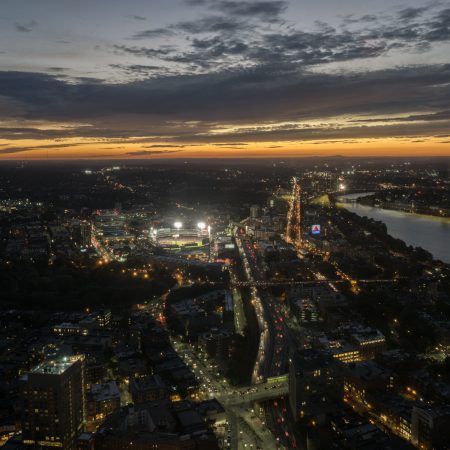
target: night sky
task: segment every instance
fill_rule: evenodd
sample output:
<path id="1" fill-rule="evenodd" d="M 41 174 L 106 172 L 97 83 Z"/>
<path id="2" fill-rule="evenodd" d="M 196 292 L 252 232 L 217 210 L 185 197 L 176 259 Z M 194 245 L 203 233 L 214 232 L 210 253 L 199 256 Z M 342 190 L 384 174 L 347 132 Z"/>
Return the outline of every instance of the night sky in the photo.
<path id="1" fill-rule="evenodd" d="M 450 155 L 450 1 L 336 0 L 246 1 L 194 0 L 1 0 L 0 17 L 0 159 L 60 158 L 154 158 L 361 155 Z"/>

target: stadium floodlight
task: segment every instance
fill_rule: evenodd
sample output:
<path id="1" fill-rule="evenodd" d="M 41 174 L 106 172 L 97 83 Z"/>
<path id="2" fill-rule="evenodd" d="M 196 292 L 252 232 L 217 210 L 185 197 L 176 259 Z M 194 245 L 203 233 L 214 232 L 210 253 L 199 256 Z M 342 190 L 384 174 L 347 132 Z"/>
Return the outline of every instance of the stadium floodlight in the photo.
<path id="1" fill-rule="evenodd" d="M 174 227 L 177 229 L 181 229 L 183 225 L 182 222 L 178 221 L 174 223 Z"/>
<path id="2" fill-rule="evenodd" d="M 206 227 L 206 224 L 203 222 L 199 222 L 197 225 L 199 229 L 203 231 Z"/>

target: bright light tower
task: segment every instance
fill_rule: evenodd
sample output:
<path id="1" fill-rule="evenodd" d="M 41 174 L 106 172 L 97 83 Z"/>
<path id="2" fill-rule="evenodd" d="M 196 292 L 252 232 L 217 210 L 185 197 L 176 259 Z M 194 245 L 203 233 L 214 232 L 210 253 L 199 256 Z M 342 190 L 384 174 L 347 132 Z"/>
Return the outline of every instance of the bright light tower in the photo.
<path id="1" fill-rule="evenodd" d="M 211 258 L 211 227 L 209 224 L 207 228 L 208 234 L 208 259 L 210 262 Z"/>
<path id="2" fill-rule="evenodd" d="M 183 225 L 182 222 L 178 221 L 174 223 L 174 227 L 178 230 L 182 228 Z"/>
<path id="3" fill-rule="evenodd" d="M 203 231 L 206 227 L 206 226 L 205 222 L 199 222 L 197 225 L 200 230 Z"/>

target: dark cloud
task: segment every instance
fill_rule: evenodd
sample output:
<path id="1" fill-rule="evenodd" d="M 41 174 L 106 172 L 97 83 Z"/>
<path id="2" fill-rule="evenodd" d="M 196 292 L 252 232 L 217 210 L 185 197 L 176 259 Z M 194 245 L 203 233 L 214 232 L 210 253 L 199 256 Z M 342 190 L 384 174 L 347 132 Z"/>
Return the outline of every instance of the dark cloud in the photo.
<path id="1" fill-rule="evenodd" d="M 37 26 L 37 22 L 33 20 L 30 21 L 25 23 L 23 23 L 15 22 L 14 25 L 17 31 L 24 33 L 28 33 L 30 32 Z"/>
<path id="2" fill-rule="evenodd" d="M 192 51 L 165 56 L 163 60 L 184 64 L 188 64 L 192 67 L 200 67 L 206 69 L 215 67 L 216 69 L 225 64 L 224 59 L 230 56 L 234 57 L 239 56 L 245 57 L 248 53 L 249 46 L 236 38 L 224 39 L 220 37 L 214 37 L 210 39 L 193 39 L 192 44 Z"/>
<path id="3" fill-rule="evenodd" d="M 6 147 L 8 148 L 0 149 L 0 154 L 5 155 L 10 154 L 14 154 L 24 152 L 29 150 L 28 148 L 14 147 Z"/>
<path id="4" fill-rule="evenodd" d="M 343 18 L 343 23 L 344 25 L 355 24 L 360 24 L 377 22 L 378 18 L 376 15 L 365 15 L 357 17 L 351 14 L 352 15 L 348 15 Z"/>
<path id="5" fill-rule="evenodd" d="M 264 36 L 263 41 L 264 45 L 253 47 L 257 58 L 279 55 L 278 59 L 301 62 L 303 64 L 314 64 L 377 57 L 388 53 L 392 50 L 403 49 L 407 51 L 427 51 L 433 41 L 448 41 L 450 37 L 450 9 L 435 11 L 435 4 L 421 8 L 411 8 L 403 9 L 399 14 L 399 19 L 370 15 L 359 17 L 348 16 L 342 20 L 344 24 L 354 23 L 361 26 L 350 31 L 346 29 L 339 31 L 325 23 L 318 22 L 319 27 L 317 31 L 307 32 L 296 30 L 273 33 Z M 421 17 L 426 12 L 428 17 Z M 414 18 L 421 19 L 414 22 Z"/>
<path id="6" fill-rule="evenodd" d="M 410 7 L 400 10 L 395 17 L 374 16 L 372 21 L 375 22 L 374 26 L 366 26 L 365 28 L 353 30 L 353 33 L 360 38 L 371 39 L 383 39 L 388 40 L 389 48 L 405 48 L 414 50 L 422 50 L 429 47 L 432 42 L 441 41 L 446 41 L 450 39 L 450 8 L 445 8 L 438 11 L 438 6 L 443 5 L 438 2 L 431 2 L 427 6 L 415 8 Z M 364 17 L 356 18 L 349 16 L 344 19 L 344 24 L 358 24 L 364 22 Z"/>
<path id="7" fill-rule="evenodd" d="M 189 6 L 202 6 L 206 4 L 208 0 L 184 0 L 184 3 L 188 5 Z"/>
<path id="8" fill-rule="evenodd" d="M 117 53 L 121 54 L 126 53 L 131 54 L 137 56 L 142 56 L 151 58 L 152 57 L 163 57 L 173 52 L 173 48 L 169 47 L 152 48 L 133 46 L 118 45 L 114 45 L 114 49 Z"/>
<path id="9" fill-rule="evenodd" d="M 308 65 L 314 65 L 339 61 L 343 61 L 380 56 L 388 50 L 390 45 L 385 41 L 371 41 L 363 39 L 352 33 L 335 33 L 334 31 L 326 30 L 314 33 L 308 33 L 299 31 L 287 34 L 274 33 L 264 36 L 263 45 L 252 49 L 251 53 L 254 58 L 261 62 L 268 61 L 279 61 L 289 63 L 294 62 L 303 66 Z"/>
<path id="10" fill-rule="evenodd" d="M 159 74 L 169 72 L 164 67 L 153 65 L 143 65 L 133 64 L 129 65 L 117 64 L 110 64 L 110 68 L 119 69 L 123 71 L 128 74 L 135 74 L 133 75 L 139 74 L 148 76 L 148 74 L 158 72 Z"/>
<path id="11" fill-rule="evenodd" d="M 438 41 L 446 41 L 450 39 L 450 8 L 440 11 L 429 23 L 429 29 L 425 35 L 426 39 L 433 42 Z"/>
<path id="12" fill-rule="evenodd" d="M 144 147 L 147 148 L 183 148 L 186 146 L 184 145 L 166 144 L 153 144 L 155 145 L 151 145 Z"/>
<path id="13" fill-rule="evenodd" d="M 245 146 L 241 145 L 237 145 L 229 144 L 226 146 L 222 146 L 219 148 L 226 149 L 245 149 Z M 217 144 L 212 144 L 215 145 Z M 246 143 L 245 145 L 247 145 Z"/>
<path id="14" fill-rule="evenodd" d="M 409 7 L 401 10 L 398 14 L 399 18 L 407 21 L 415 19 L 419 17 L 430 8 L 428 7 Z"/>
<path id="15" fill-rule="evenodd" d="M 117 158 L 117 153 L 113 153 L 109 154 L 95 154 L 87 156 L 83 156 L 82 160 L 83 159 L 94 159 L 99 158 L 97 159 L 106 158 Z M 111 150 L 110 148 L 107 150 Z"/>
<path id="16" fill-rule="evenodd" d="M 146 17 L 138 15 L 133 15 L 129 16 L 126 16 L 129 18 L 140 21 L 146 21 L 147 19 Z"/>
<path id="17" fill-rule="evenodd" d="M 197 20 L 180 22 L 171 28 L 191 34 L 209 33 L 224 32 L 229 33 L 241 30 L 249 30 L 249 24 L 233 17 L 217 16 L 210 16 Z"/>
<path id="18" fill-rule="evenodd" d="M 360 38 L 358 35 L 349 32 L 337 33 L 332 29 L 324 28 L 320 32 L 308 33 L 299 31 L 288 33 L 267 33 L 262 36 L 259 41 L 249 41 L 239 37 L 239 33 L 220 33 L 211 37 L 199 38 L 192 39 L 190 49 L 181 51 L 177 48 L 166 46 L 159 48 L 128 46 L 115 46 L 116 50 L 137 56 L 150 57 L 155 57 L 167 62 L 175 62 L 191 69 L 197 67 L 204 69 L 227 67 L 231 65 L 265 65 L 271 63 L 299 64 L 307 66 L 339 61 L 345 61 L 362 58 L 369 58 L 379 56 L 393 48 L 394 44 L 375 36 L 370 40 Z M 197 21 L 194 26 L 196 31 L 191 32 L 198 35 L 202 27 Z M 403 47 L 401 43 L 396 43 L 395 47 Z M 411 39 L 406 34 L 403 39 Z M 214 24 L 208 24 L 209 28 Z"/>
<path id="19" fill-rule="evenodd" d="M 170 41 L 159 47 L 116 46 L 116 51 L 148 58 L 156 58 L 168 63 L 176 63 L 179 73 L 205 72 L 228 68 L 275 64 L 296 64 L 301 68 L 321 64 L 379 57 L 395 51 L 414 52 L 427 52 L 433 43 L 450 40 L 450 9 L 438 9 L 434 3 L 422 8 L 406 8 L 401 10 L 394 16 L 365 15 L 360 17 L 348 16 L 343 19 L 343 25 L 352 25 L 351 31 L 345 27 L 337 29 L 324 22 L 316 21 L 316 29 L 308 32 L 290 27 L 275 26 L 263 30 L 261 16 L 267 13 L 275 22 L 281 17 L 287 6 L 285 1 L 258 1 L 248 2 L 226 1 L 203 2 L 209 10 L 222 13 L 220 15 L 203 17 L 196 20 L 184 21 L 169 25 L 165 28 L 143 31 L 135 35 L 133 39 L 140 39 L 173 33 L 179 37 L 185 34 L 187 46 Z"/>
<path id="20" fill-rule="evenodd" d="M 182 75 L 164 76 L 118 84 L 109 84 L 86 80 L 77 84 L 70 83 L 51 75 L 19 72 L 0 72 L 0 95 L 3 107 L 0 117 L 10 119 L 13 104 L 16 120 L 43 120 L 88 123 L 92 125 L 64 130 L 41 130 L 34 128 L 4 128 L 0 130 L 2 137 L 11 139 L 73 137 L 107 137 L 118 140 L 140 135 L 157 141 L 154 146 L 171 136 L 171 145 L 184 145 L 188 143 L 210 143 L 240 145 L 245 141 L 271 139 L 288 140 L 390 136 L 409 135 L 444 135 L 449 128 L 450 94 L 450 65 L 417 67 L 348 74 L 324 74 L 299 71 L 296 65 L 284 64 L 260 65 L 250 69 L 236 69 L 201 75 Z M 369 115 L 386 116 L 383 126 L 363 122 L 341 127 L 331 127 L 325 119 L 344 115 L 348 117 Z M 259 123 L 259 127 L 246 127 L 232 133 L 226 131 L 226 124 L 244 124 Z M 388 117 L 394 114 L 401 114 L 408 118 L 402 125 Z M 323 125 L 312 126 L 302 122 L 320 119 L 324 121 Z M 424 113 L 411 115 L 410 111 L 424 111 Z M 289 123 L 278 127 L 277 122 Z"/>
<path id="21" fill-rule="evenodd" d="M 269 0 L 263 1 L 254 0 L 250 1 L 206 0 L 185 0 L 185 3 L 190 6 L 205 6 L 209 9 L 218 11 L 222 13 L 230 16 L 255 18 L 270 21 L 275 21 L 279 15 L 286 11 L 288 7 L 288 1 L 273 1 Z"/>
<path id="22" fill-rule="evenodd" d="M 218 146 L 222 146 L 226 147 L 231 145 L 238 146 L 244 146 L 249 145 L 246 143 L 238 142 L 235 142 L 231 143 L 215 143 L 212 145 Z"/>
<path id="23" fill-rule="evenodd" d="M 182 21 L 168 25 L 168 27 L 145 30 L 136 33 L 130 38 L 133 40 L 139 40 L 149 38 L 173 36 L 177 34 L 184 33 L 189 35 L 196 34 L 214 33 L 227 35 L 238 32 L 247 32 L 256 27 L 249 22 L 263 20 L 271 22 L 277 21 L 279 15 L 286 7 L 286 2 L 282 1 L 257 1 L 253 2 L 217 1 L 208 2 L 192 0 L 187 3 L 192 6 L 206 5 L 211 14 L 198 19 Z"/>
<path id="24" fill-rule="evenodd" d="M 147 156 L 162 155 L 179 152 L 181 150 L 168 150 L 166 151 L 162 150 L 158 151 L 144 150 L 137 150 L 139 151 L 134 151 L 128 152 L 124 155 L 133 156 Z"/>
<path id="25" fill-rule="evenodd" d="M 63 148 L 72 147 L 79 145 L 79 144 L 74 143 L 76 144 L 54 144 L 35 146 L 13 147 L 9 147 L 2 149 L 0 149 L 0 154 L 13 154 L 31 151 L 40 150 L 46 150 Z"/>
<path id="26" fill-rule="evenodd" d="M 279 16 L 284 12 L 285 12 L 288 6 L 288 2 L 284 1 L 215 1 L 211 3 L 211 8 L 220 11 L 224 14 L 240 18 L 245 17 L 255 18 L 270 22 L 275 22 L 279 20 Z"/>
<path id="27" fill-rule="evenodd" d="M 446 121 L 450 121 L 450 110 L 445 111 L 439 111 L 434 113 L 426 114 L 419 114 L 409 115 L 405 117 L 400 117 L 391 118 L 389 117 L 379 118 L 361 119 L 355 120 L 352 122 L 358 123 L 383 122 L 403 122 L 426 121 L 440 121 L 444 120 Z"/>
<path id="28" fill-rule="evenodd" d="M 133 35 L 131 38 L 133 40 L 149 39 L 153 38 L 162 37 L 173 36 L 175 33 L 171 29 L 167 28 L 158 28 L 154 29 L 144 30 Z"/>
<path id="29" fill-rule="evenodd" d="M 51 72 L 56 72 L 61 73 L 66 71 L 69 69 L 62 67 L 49 67 L 47 70 Z"/>

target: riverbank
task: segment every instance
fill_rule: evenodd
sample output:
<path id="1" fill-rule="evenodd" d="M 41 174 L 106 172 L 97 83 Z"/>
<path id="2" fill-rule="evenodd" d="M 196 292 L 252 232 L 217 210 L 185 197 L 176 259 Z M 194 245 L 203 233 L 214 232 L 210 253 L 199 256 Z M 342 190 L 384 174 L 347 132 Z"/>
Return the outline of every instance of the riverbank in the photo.
<path id="1" fill-rule="evenodd" d="M 429 220 L 436 220 L 439 222 L 446 223 L 450 224 L 450 217 L 444 217 L 432 215 L 415 213 L 399 210 L 378 207 L 366 205 L 362 203 L 356 203 L 356 204 L 377 210 L 386 211 L 397 212 L 418 218 Z M 347 206 L 355 203 L 336 202 L 335 205 L 340 208 L 347 208 Z"/>
<path id="2" fill-rule="evenodd" d="M 407 213 L 416 214 L 422 216 L 431 217 L 446 218 L 450 219 L 450 209 L 436 207 L 436 208 L 420 206 L 412 206 L 411 204 L 403 203 L 392 201 L 391 202 L 382 200 L 374 194 L 372 195 L 368 195 L 360 198 L 358 202 L 364 205 L 379 208 L 386 210 L 399 211 Z"/>
<path id="3" fill-rule="evenodd" d="M 349 203 L 337 202 L 336 207 L 344 208 L 361 216 L 366 216 L 375 220 L 383 222 L 386 226 L 389 234 L 394 237 L 403 240 L 406 244 L 415 247 L 421 247 L 431 253 L 435 259 L 443 260 L 442 261 L 450 264 L 450 218 L 446 218 L 384 209 L 368 206 L 353 202 Z M 351 194 L 351 196 L 340 196 L 339 198 L 355 199 L 365 194 Z"/>

